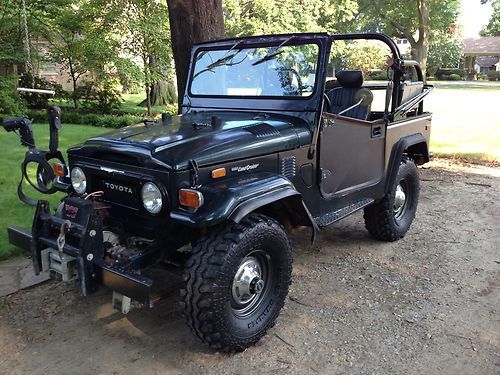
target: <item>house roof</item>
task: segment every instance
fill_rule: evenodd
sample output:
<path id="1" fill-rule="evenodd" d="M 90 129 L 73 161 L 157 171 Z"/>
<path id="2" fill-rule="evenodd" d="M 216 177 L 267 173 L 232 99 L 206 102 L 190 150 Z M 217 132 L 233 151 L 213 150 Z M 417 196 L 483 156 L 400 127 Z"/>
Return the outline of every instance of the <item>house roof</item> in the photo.
<path id="1" fill-rule="evenodd" d="M 464 39 L 464 55 L 489 56 L 500 56 L 500 37 L 489 36 L 487 37 L 468 38 Z"/>
<path id="2" fill-rule="evenodd" d="M 491 56 L 478 56 L 475 61 L 476 61 L 477 64 L 482 67 L 490 67 L 494 65 L 499 62 L 499 57 Z"/>

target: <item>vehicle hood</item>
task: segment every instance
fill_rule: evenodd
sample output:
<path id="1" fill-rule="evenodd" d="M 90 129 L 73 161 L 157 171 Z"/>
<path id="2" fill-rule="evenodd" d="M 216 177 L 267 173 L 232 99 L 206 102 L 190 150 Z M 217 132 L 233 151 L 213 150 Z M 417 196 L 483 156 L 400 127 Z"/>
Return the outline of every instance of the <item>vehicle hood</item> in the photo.
<path id="1" fill-rule="evenodd" d="M 72 154 L 105 159 L 107 152 L 114 155 L 118 153 L 139 154 L 143 164 L 146 155 L 168 169 L 175 170 L 187 168 L 189 160 L 194 159 L 200 166 L 272 153 L 299 147 L 310 142 L 311 133 L 306 122 L 300 118 L 289 116 L 236 112 L 199 112 L 175 116 L 163 123 L 159 121 L 138 124 L 119 129 L 91 139 L 69 150 Z"/>

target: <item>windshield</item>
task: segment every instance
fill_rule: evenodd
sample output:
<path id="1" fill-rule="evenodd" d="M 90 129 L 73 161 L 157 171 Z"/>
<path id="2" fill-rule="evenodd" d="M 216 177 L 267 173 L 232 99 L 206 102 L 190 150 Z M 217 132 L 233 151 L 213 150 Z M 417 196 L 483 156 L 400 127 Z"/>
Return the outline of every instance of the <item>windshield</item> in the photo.
<path id="1" fill-rule="evenodd" d="M 306 44 L 285 46 L 281 45 L 253 48 L 240 48 L 237 42 L 234 46 L 218 50 L 200 50 L 195 57 L 195 64 L 190 86 L 191 95 L 212 96 L 217 96 L 294 97 L 307 97 L 311 95 L 315 86 L 319 47 L 315 44 Z"/>

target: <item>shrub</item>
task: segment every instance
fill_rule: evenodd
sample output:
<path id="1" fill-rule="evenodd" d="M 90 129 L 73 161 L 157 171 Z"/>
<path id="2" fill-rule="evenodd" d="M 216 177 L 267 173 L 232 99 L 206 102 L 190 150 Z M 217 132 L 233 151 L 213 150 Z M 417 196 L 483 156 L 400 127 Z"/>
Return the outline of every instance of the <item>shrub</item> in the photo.
<path id="1" fill-rule="evenodd" d="M 459 76 L 462 80 L 466 75 L 466 71 L 463 69 L 454 68 L 452 69 L 438 69 L 435 74 L 438 79 L 443 80 L 450 80 L 449 76 L 453 74 L 459 75 Z"/>
<path id="2" fill-rule="evenodd" d="M 375 80 L 387 81 L 388 79 L 388 74 L 386 70 L 381 70 L 379 71 L 373 71 L 369 73 L 368 79 Z"/>
<path id="3" fill-rule="evenodd" d="M 484 80 L 488 79 L 488 77 L 486 73 L 482 72 L 479 73 L 478 72 L 476 76 L 478 80 Z"/>
<path id="4" fill-rule="evenodd" d="M 489 71 L 486 73 L 489 81 L 495 81 L 500 80 L 500 71 Z"/>
<path id="5" fill-rule="evenodd" d="M 63 110 L 61 116 L 61 121 L 64 123 L 72 123 L 77 124 L 81 123 L 82 114 L 78 113 L 78 112 Z"/>
<path id="6" fill-rule="evenodd" d="M 77 99 L 84 101 L 85 106 L 103 114 L 111 113 L 113 111 L 119 109 L 121 102 L 121 97 L 120 93 L 116 88 L 116 82 L 111 79 L 105 79 L 95 82 L 87 81 L 80 85 L 77 89 L 74 94 Z"/>
<path id="7" fill-rule="evenodd" d="M 451 73 L 453 74 L 444 74 L 440 75 L 440 80 L 451 81 L 456 81 L 463 80 L 463 76 L 462 78 L 459 74 Z"/>

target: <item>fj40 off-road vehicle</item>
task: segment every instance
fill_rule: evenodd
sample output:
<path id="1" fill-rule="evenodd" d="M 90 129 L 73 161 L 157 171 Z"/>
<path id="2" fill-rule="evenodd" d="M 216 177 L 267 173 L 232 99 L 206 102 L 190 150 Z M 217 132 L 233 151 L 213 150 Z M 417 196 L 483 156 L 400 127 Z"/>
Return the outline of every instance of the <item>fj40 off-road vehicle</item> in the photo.
<path id="1" fill-rule="evenodd" d="M 147 266 L 160 260 L 184 264 L 181 299 L 188 325 L 204 343 L 222 351 L 240 351 L 257 342 L 275 322 L 287 296 L 292 270 L 292 247 L 288 233 L 298 227 L 311 227 L 312 234 L 362 208 L 367 230 L 376 239 L 393 242 L 405 236 L 415 215 L 419 193 L 419 179 L 416 165 L 428 162 L 431 115 L 423 110 L 423 99 L 430 91 L 416 62 L 403 59 L 394 41 L 382 34 L 330 35 L 319 33 L 263 36 L 224 40 L 194 45 L 181 114 L 130 126 L 89 140 L 68 150 L 68 164 L 57 149 L 57 130 L 61 127 L 59 108 L 48 108 L 51 137 L 49 152 L 35 148 L 29 119 L 21 118 L 3 120 L 6 130 L 19 130 L 22 144 L 29 146 L 23 166 L 23 178 L 44 194 L 62 190 L 67 194 L 53 212 L 45 200 L 33 201 L 24 195 L 21 181 L 18 191 L 20 199 L 37 207 L 31 232 L 11 226 L 8 230 L 11 243 L 30 250 L 36 272 L 52 269 L 66 280 L 76 275 L 81 295 L 87 296 L 101 284 L 113 290 L 115 302 L 126 312 L 131 298 L 151 308 L 156 298 L 152 287 L 163 283 L 147 276 Z M 363 82 L 363 71 L 350 69 L 336 45 L 347 48 L 360 42 L 376 42 L 387 48 L 387 81 L 380 85 Z M 382 109 L 374 109 L 377 93 Z"/>

